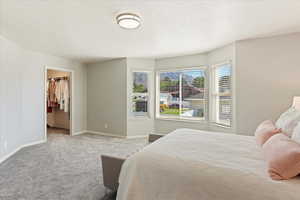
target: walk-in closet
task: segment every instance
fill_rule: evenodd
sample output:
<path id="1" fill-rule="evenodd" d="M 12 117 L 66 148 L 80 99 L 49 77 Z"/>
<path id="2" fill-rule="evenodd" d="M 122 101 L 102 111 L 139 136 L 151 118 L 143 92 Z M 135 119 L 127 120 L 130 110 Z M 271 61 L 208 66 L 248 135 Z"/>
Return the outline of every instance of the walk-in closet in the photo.
<path id="1" fill-rule="evenodd" d="M 47 106 L 47 134 L 70 134 L 71 122 L 70 124 L 71 117 L 70 113 L 71 105 L 71 86 L 70 82 L 71 74 L 70 72 L 56 70 L 48 69 L 47 72 L 46 96 Z"/>

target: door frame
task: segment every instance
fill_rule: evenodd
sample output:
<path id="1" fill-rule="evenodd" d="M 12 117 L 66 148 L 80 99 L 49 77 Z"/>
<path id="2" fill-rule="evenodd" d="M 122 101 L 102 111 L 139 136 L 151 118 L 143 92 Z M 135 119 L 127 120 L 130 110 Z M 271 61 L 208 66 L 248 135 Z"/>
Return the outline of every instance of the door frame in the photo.
<path id="1" fill-rule="evenodd" d="M 53 70 L 65 72 L 69 72 L 70 74 L 70 115 L 70 136 L 73 136 L 74 132 L 74 118 L 75 120 L 74 113 L 75 109 L 74 104 L 74 70 L 69 69 L 61 67 L 57 67 L 45 66 L 44 71 L 44 133 L 45 141 L 47 141 L 47 90 L 46 92 L 47 82 L 48 78 L 47 73 L 48 70 Z"/>

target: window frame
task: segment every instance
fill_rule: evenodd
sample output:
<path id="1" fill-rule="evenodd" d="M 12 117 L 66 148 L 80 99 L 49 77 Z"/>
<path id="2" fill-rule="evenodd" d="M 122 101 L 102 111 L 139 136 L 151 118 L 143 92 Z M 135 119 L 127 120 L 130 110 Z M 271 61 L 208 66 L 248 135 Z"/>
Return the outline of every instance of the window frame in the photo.
<path id="1" fill-rule="evenodd" d="M 130 84 L 131 82 L 130 91 L 130 112 L 132 117 L 146 118 L 150 118 L 151 116 L 150 108 L 151 104 L 150 105 L 151 97 L 151 83 L 150 79 L 152 78 L 151 73 L 152 75 L 152 71 L 135 69 L 132 69 L 130 72 L 131 79 Z M 133 98 L 134 94 L 144 94 L 145 93 L 140 93 L 134 93 L 133 89 L 134 81 L 134 73 L 146 73 L 147 75 L 147 93 L 146 92 L 145 94 L 147 94 L 147 108 L 147 112 L 134 112 L 133 109 L 132 105 L 133 103 Z"/>
<path id="2" fill-rule="evenodd" d="M 187 122 L 208 123 L 209 121 L 209 77 L 210 79 L 209 73 L 208 66 L 202 65 L 203 66 L 191 67 L 185 67 L 171 68 L 166 68 L 160 69 L 155 71 L 155 119 L 161 120 L 180 121 Z M 204 93 L 206 102 L 204 108 L 204 119 L 200 119 L 191 117 L 174 116 L 175 117 L 169 116 L 161 116 L 160 113 L 160 74 L 166 72 L 179 72 L 184 71 L 187 70 L 203 70 L 205 75 L 204 88 L 206 92 Z M 181 88 L 179 92 L 181 97 L 181 93 Z M 179 83 L 181 86 L 181 80 L 180 78 L 180 83 Z M 180 96 L 180 101 L 182 100 L 182 96 L 181 98 Z"/>
<path id="3" fill-rule="evenodd" d="M 233 79 L 233 64 L 231 60 L 226 60 L 228 61 L 221 62 L 214 64 L 210 67 L 210 77 L 211 81 L 210 88 L 210 123 L 211 123 L 224 128 L 233 128 L 234 118 L 233 114 L 234 112 L 234 98 Z M 222 123 L 217 122 L 218 115 L 217 112 L 218 108 L 216 98 L 219 96 L 231 96 L 231 121 L 230 125 L 229 125 Z M 230 75 L 231 80 L 230 85 L 230 93 L 221 93 L 217 92 L 217 82 L 216 69 L 225 65 L 230 65 L 231 74 Z"/>

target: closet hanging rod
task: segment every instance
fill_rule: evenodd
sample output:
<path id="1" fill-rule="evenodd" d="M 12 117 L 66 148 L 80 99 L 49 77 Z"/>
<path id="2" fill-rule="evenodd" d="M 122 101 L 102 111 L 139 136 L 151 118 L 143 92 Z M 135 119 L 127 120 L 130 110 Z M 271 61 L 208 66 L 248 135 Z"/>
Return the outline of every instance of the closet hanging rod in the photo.
<path id="1" fill-rule="evenodd" d="M 60 77 L 48 78 L 48 80 L 66 80 L 70 79 L 66 76 L 64 77 Z"/>

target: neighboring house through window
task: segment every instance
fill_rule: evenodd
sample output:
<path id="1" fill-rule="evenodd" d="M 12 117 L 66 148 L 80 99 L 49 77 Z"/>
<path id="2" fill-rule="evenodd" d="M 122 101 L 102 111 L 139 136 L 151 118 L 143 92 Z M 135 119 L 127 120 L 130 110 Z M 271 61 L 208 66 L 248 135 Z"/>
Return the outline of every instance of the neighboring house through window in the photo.
<path id="1" fill-rule="evenodd" d="M 149 99 L 149 72 L 142 72 L 136 71 L 132 73 L 133 77 L 132 94 L 132 111 L 134 114 L 135 115 L 141 115 L 143 116 L 148 115 Z"/>
<path id="2" fill-rule="evenodd" d="M 205 120 L 206 114 L 206 68 L 193 68 L 191 69 L 187 69 L 171 71 L 162 71 L 158 72 L 157 76 L 158 92 L 157 100 L 159 103 L 157 109 L 157 117 L 162 118 L 180 119 L 199 120 Z"/>
<path id="3" fill-rule="evenodd" d="M 210 68 L 210 88 L 208 88 L 207 71 L 205 67 L 189 68 L 185 68 L 177 70 L 165 70 L 157 72 L 156 111 L 156 117 L 160 119 L 171 119 L 209 121 L 207 122 L 227 127 L 231 127 L 233 118 L 232 113 L 232 67 L 231 62 L 227 62 L 215 65 Z M 210 90 L 210 97 L 208 100 L 208 89 Z M 208 104 L 210 105 L 208 110 Z"/>

